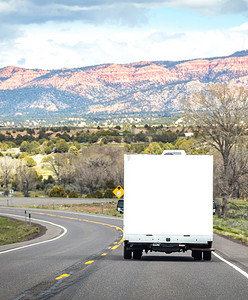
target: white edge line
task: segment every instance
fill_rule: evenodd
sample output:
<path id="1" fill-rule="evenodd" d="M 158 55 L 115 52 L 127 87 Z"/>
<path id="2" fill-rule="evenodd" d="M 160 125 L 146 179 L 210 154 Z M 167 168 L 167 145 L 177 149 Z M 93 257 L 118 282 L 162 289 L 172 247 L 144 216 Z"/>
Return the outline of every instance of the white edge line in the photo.
<path id="1" fill-rule="evenodd" d="M 248 273 L 247 273 L 235 265 L 223 258 L 219 255 L 213 252 L 214 255 L 219 259 L 230 266 L 244 276 L 248 279 Z"/>
<path id="2" fill-rule="evenodd" d="M 47 221 L 38 219 L 33 219 L 32 217 L 32 221 L 37 221 L 47 223 L 58 227 L 62 229 L 63 229 L 63 233 L 60 235 L 54 238 L 47 240 L 31 244 L 7 250 L 2 251 L 1 250 L 0 255 L 6 253 L 22 249 L 29 247 L 34 246 L 45 243 L 54 241 L 61 238 L 67 233 L 67 229 L 64 226 Z M 14 217 L 22 218 L 26 218 L 25 217 L 17 215 L 1 213 L 2 215 L 6 215 Z"/>

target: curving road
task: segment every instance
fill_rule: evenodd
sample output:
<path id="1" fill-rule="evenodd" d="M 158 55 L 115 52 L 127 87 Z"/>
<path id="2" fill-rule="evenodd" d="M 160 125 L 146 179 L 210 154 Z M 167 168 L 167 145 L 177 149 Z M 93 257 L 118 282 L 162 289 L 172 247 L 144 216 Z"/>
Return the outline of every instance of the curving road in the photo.
<path id="1" fill-rule="evenodd" d="M 248 291 L 248 247 L 237 244 L 215 235 L 215 244 L 217 256 L 213 256 L 212 261 L 193 261 L 191 253 L 166 255 L 162 253 L 151 253 L 143 256 L 140 261 L 130 260 L 123 260 L 122 254 L 121 237 L 122 219 L 82 213 L 38 210 L 31 209 L 32 218 L 55 223 L 45 223 L 48 228 L 47 234 L 35 241 L 22 243 L 20 249 L 14 250 L 19 245 L 5 246 L 0 246 L 0 291 L 1 299 L 155 299 L 243 299 L 247 299 Z M 10 214 L 17 216 L 24 216 L 24 209 L 6 208 L 0 208 L 0 215 Z M 35 243 L 36 245 L 25 247 L 29 244 Z"/>

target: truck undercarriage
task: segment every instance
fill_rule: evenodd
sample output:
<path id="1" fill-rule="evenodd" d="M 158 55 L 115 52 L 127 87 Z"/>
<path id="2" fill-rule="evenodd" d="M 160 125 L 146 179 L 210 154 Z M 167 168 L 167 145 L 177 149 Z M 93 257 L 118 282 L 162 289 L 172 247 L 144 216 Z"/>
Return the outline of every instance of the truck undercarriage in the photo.
<path id="1" fill-rule="evenodd" d="M 212 248 L 212 242 L 210 241 L 206 244 L 193 244 L 159 243 L 129 243 L 128 241 L 124 241 L 124 259 L 131 259 L 133 254 L 133 259 L 141 259 L 144 250 L 147 254 L 150 250 L 150 252 L 163 252 L 167 254 L 171 254 L 173 252 L 185 252 L 189 250 L 193 251 L 192 252 L 192 257 L 196 260 L 207 260 L 211 260 L 211 251 L 214 251 L 214 248 Z"/>

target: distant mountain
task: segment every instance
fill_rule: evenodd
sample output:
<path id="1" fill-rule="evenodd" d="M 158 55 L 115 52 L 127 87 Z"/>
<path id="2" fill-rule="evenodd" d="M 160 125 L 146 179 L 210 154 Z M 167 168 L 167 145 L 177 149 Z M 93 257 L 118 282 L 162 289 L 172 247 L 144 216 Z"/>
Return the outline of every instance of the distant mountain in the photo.
<path id="1" fill-rule="evenodd" d="M 209 82 L 228 82 L 232 84 L 240 83 L 248 88 L 248 50 L 238 52 L 226 57 L 211 58 L 180 61 L 160 61 L 132 63 L 120 65 L 116 64 L 107 64 L 82 68 L 53 70 L 25 69 L 17 67 L 8 67 L 0 69 L 0 117 L 17 116 L 54 116 L 58 115 L 71 116 L 98 116 L 102 115 L 107 116 L 130 114 L 165 114 L 176 112 L 180 107 L 180 99 L 197 89 L 202 88 Z"/>

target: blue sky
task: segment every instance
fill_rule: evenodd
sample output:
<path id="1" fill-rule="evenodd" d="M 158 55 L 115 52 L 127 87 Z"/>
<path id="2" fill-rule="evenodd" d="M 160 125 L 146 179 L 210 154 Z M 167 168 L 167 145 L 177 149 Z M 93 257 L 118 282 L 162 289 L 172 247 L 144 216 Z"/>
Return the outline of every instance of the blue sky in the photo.
<path id="1" fill-rule="evenodd" d="M 0 68 L 12 65 L 27 68 L 51 69 L 80 67 L 108 63 L 115 63 L 122 64 L 141 61 L 180 60 L 230 55 L 237 51 L 248 49 L 248 0 L 145 0 L 127 1 L 105 0 L 0 0 Z"/>

